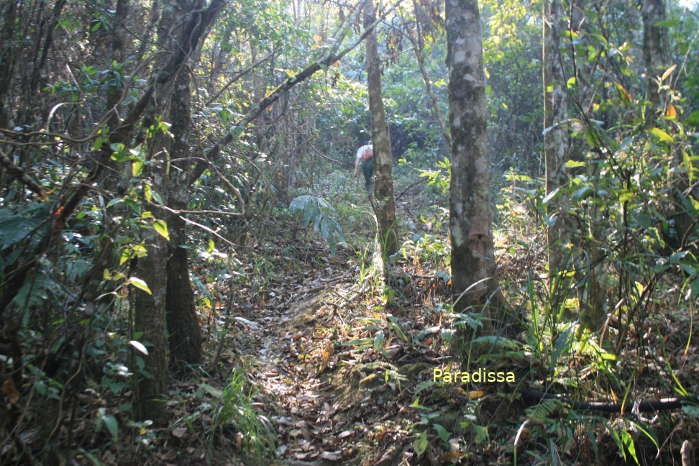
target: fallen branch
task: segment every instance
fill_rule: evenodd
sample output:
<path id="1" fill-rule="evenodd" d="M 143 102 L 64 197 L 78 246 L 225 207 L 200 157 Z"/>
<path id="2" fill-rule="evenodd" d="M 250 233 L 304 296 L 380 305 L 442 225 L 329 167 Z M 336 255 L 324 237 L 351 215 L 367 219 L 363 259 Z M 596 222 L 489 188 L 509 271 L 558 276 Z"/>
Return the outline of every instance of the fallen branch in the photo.
<path id="1" fill-rule="evenodd" d="M 576 401 L 564 396 L 524 388 L 521 392 L 522 398 L 526 403 L 531 405 L 536 404 L 546 399 L 555 399 L 570 406 L 575 409 L 584 410 L 599 411 L 609 413 L 623 413 L 623 409 L 630 403 L 616 403 L 608 401 Z M 676 397 L 664 398 L 657 400 L 637 401 L 630 404 L 633 412 L 644 412 L 677 409 L 681 407 L 685 404 L 692 403 L 699 403 L 699 397 L 695 396 L 687 396 L 685 397 Z"/>

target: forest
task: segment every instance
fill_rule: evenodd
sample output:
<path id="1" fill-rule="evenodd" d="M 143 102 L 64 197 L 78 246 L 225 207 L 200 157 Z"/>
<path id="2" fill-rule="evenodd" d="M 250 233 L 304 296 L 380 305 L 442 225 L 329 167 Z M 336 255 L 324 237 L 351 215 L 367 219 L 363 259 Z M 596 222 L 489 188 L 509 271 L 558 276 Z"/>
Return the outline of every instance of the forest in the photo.
<path id="1" fill-rule="evenodd" d="M 0 464 L 5 465 L 599 465 L 698 465 L 699 455 L 699 3 L 694 0 L 0 0 Z"/>

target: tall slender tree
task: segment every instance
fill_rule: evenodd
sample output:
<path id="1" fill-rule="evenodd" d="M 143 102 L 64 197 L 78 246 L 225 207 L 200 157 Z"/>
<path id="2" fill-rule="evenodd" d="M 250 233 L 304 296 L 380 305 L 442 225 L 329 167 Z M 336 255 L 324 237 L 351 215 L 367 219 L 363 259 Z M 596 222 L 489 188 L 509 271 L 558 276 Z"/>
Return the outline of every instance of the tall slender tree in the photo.
<path id="1" fill-rule="evenodd" d="M 395 205 L 393 188 L 391 144 L 389 131 L 386 122 L 385 110 L 382 99 L 380 63 L 375 30 L 372 29 L 366 37 L 366 60 L 369 100 L 372 125 L 372 133 L 375 167 L 372 206 L 377 219 L 378 227 L 378 235 L 385 274 L 388 273 L 387 258 L 398 250 L 398 239 L 396 226 Z M 375 21 L 375 8 L 372 0 L 368 0 L 365 7 L 365 26 L 370 29 Z"/>
<path id="2" fill-rule="evenodd" d="M 565 174 L 563 169 L 566 159 L 566 152 L 568 144 L 568 133 L 563 124 L 567 116 L 566 94 L 564 88 L 565 80 L 561 50 L 562 9 L 560 0 L 543 0 L 543 47 L 542 54 L 543 72 L 544 130 L 545 190 L 548 195 L 565 184 Z M 547 204 L 547 214 L 554 220 L 547 230 L 547 241 L 549 272 L 554 275 L 562 266 L 566 232 L 564 208 L 559 198 L 554 195 Z"/>
<path id="3" fill-rule="evenodd" d="M 168 245 L 161 225 L 158 233 L 153 229 L 146 230 L 142 237 L 148 256 L 137 260 L 135 270 L 137 276 L 148 284 L 150 292 L 136 291 L 134 317 L 136 330 L 143 334 L 144 341 L 151 344 L 144 368 L 152 375 L 142 378 L 138 385 L 136 405 L 138 416 L 159 421 L 164 419 L 164 405 L 161 399 L 169 377 L 169 346 L 167 338 L 167 296 L 169 275 L 175 276 L 178 285 L 183 286 L 188 277 L 178 275 L 186 272 L 175 264 L 168 265 Z M 193 5 L 185 6 L 181 12 L 171 7 L 164 9 L 158 29 L 159 47 L 165 52 L 158 61 L 158 70 L 153 81 L 153 91 L 142 120 L 144 129 L 156 124 L 158 115 L 167 115 L 168 106 L 182 98 L 182 93 L 189 89 L 181 76 L 183 69 L 190 57 L 209 32 L 209 27 L 216 18 L 223 5 L 221 2 L 213 2 L 207 9 L 199 10 Z M 149 141 L 150 157 L 148 173 L 153 189 L 159 193 L 164 202 L 168 202 L 170 192 L 174 189 L 170 184 L 171 163 L 168 155 L 175 149 L 181 152 L 185 131 L 177 126 L 186 125 L 186 115 L 169 115 L 174 117 L 176 136 L 179 140 L 174 141 L 162 134 L 157 135 Z M 158 219 L 167 218 L 167 213 L 154 207 L 154 214 Z M 177 241 L 183 241 L 184 231 L 177 235 Z M 195 334 L 185 329 L 185 335 L 191 337 Z M 192 337 L 189 344 L 196 343 Z M 174 197 L 179 202 L 183 202 L 180 198 Z M 195 317 L 186 313 L 185 317 Z M 184 226 L 175 224 L 180 229 Z M 182 109 L 176 106 L 173 110 Z"/>
<path id="4" fill-rule="evenodd" d="M 195 364 L 201 362 L 202 356 L 201 345 L 202 337 L 194 306 L 194 295 L 189 275 L 189 257 L 188 250 L 185 246 L 186 238 L 186 223 L 180 215 L 170 212 L 165 215 L 170 233 L 169 251 L 167 265 L 167 284 L 166 307 L 171 362 L 175 364 L 182 363 Z M 171 158 L 179 162 L 173 162 L 174 167 L 167 176 L 169 196 L 169 205 L 174 211 L 186 209 L 190 195 L 187 182 L 192 165 L 189 161 L 190 150 L 187 138 L 191 122 L 191 95 L 189 70 L 183 69 L 178 76 L 170 105 L 170 116 L 172 140 Z"/>
<path id="5" fill-rule="evenodd" d="M 647 78 L 647 94 L 650 101 L 656 106 L 659 102 L 658 85 L 655 79 L 664 72 L 667 65 L 667 59 L 666 54 L 668 49 L 667 28 L 662 26 L 658 26 L 658 23 L 666 19 L 666 13 L 664 0 L 644 0 L 642 5 L 643 31 L 643 54 L 645 63 Z"/>
<path id="6" fill-rule="evenodd" d="M 447 62 L 449 77 L 449 121 L 451 137 L 452 166 L 450 192 L 450 226 L 452 278 L 456 292 L 464 294 L 457 302 L 457 309 L 474 304 L 481 304 L 496 293 L 495 267 L 491 219 L 489 175 L 489 160 L 486 145 L 486 104 L 480 19 L 477 0 L 446 0 Z"/>

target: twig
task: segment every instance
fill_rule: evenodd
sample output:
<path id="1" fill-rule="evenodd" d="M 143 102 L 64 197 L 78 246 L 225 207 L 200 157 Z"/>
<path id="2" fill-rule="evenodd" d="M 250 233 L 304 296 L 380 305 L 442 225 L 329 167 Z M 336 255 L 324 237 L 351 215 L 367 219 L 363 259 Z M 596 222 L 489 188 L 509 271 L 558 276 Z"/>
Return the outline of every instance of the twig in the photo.
<path id="1" fill-rule="evenodd" d="M 251 71 L 256 67 L 274 56 L 274 53 L 270 53 L 270 54 L 254 63 L 247 68 L 238 72 L 230 79 L 228 83 L 221 88 L 216 94 L 207 101 L 206 101 L 204 105 L 207 106 L 217 99 L 224 91 L 234 83 L 243 76 Z"/>
<path id="2" fill-rule="evenodd" d="M 420 179 L 412 183 L 398 195 L 395 197 L 396 201 L 400 199 L 405 193 L 415 186 L 427 180 L 426 178 L 420 178 Z"/>
<path id="3" fill-rule="evenodd" d="M 237 247 L 235 244 L 215 231 L 208 227 L 199 223 L 189 219 L 179 214 L 177 210 L 173 209 L 161 204 L 154 204 L 158 207 L 162 209 L 172 213 L 178 215 L 180 219 L 209 233 L 215 236 L 223 241 L 230 246 Z"/>
<path id="4" fill-rule="evenodd" d="M 344 163 L 338 160 L 332 158 L 324 154 L 313 145 L 309 145 L 308 147 L 309 147 L 318 155 L 324 158 L 341 166 L 342 166 L 346 165 Z"/>
<path id="5" fill-rule="evenodd" d="M 30 176 L 13 162 L 10 157 L 0 150 L 0 164 L 13 176 L 25 184 L 30 190 L 36 194 L 43 200 L 47 200 L 47 195 L 39 184 Z"/>
<path id="6" fill-rule="evenodd" d="M 241 212 L 231 212 L 216 210 L 183 210 L 169 209 L 172 213 L 181 214 L 197 214 L 201 215 L 210 214 L 216 215 L 237 216 L 241 216 L 245 214 Z"/>

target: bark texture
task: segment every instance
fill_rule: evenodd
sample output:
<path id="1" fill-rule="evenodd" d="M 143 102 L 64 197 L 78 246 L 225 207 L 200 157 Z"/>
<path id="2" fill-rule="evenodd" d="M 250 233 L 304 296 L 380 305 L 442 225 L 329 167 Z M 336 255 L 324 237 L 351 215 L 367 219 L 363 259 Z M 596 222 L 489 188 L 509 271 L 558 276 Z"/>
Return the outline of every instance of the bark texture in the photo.
<path id="1" fill-rule="evenodd" d="M 563 15 L 560 0 L 543 0 L 543 55 L 544 135 L 545 189 L 547 195 L 566 184 L 566 176 L 563 169 L 567 156 L 568 139 L 567 128 L 562 125 L 567 117 L 566 94 L 564 89 L 565 81 L 562 56 L 560 48 Z M 565 207 L 558 196 L 553 198 L 547 205 L 547 214 L 555 219 L 555 223 L 548 228 L 547 233 L 549 273 L 552 275 L 561 270 L 566 255 L 565 244 L 569 235 L 566 228 Z"/>
<path id="2" fill-rule="evenodd" d="M 202 336 L 194 305 L 194 296 L 189 275 L 189 264 L 188 249 L 184 248 L 186 241 L 186 223 L 180 215 L 171 213 L 167 217 L 167 222 L 170 233 L 169 256 L 167 263 L 167 285 L 166 306 L 171 364 L 176 366 L 182 363 L 193 364 L 200 363 L 202 358 Z M 174 160 L 185 160 L 185 162 L 176 162 L 168 177 L 169 206 L 176 210 L 185 210 L 189 201 L 189 192 L 186 182 L 192 164 L 186 162 L 189 155 L 188 137 L 191 120 L 191 96 L 188 70 L 182 70 L 177 78 L 170 106 L 171 131 L 173 138 L 171 154 Z"/>
<path id="3" fill-rule="evenodd" d="M 366 37 L 366 57 L 369 103 L 372 125 L 372 135 L 375 167 L 373 199 L 372 204 L 378 225 L 378 235 L 384 266 L 387 258 L 398 250 L 398 239 L 396 227 L 395 206 L 392 175 L 392 161 L 390 136 L 386 121 L 381 89 L 381 74 L 376 35 L 373 29 Z M 375 21 L 375 14 L 373 2 L 368 0 L 365 9 L 365 27 L 369 28 Z M 383 272 L 387 272 L 386 267 Z"/>
<path id="4" fill-rule="evenodd" d="M 147 257 L 138 259 L 136 267 L 136 276 L 147 283 L 152 294 L 137 291 L 134 310 L 136 331 L 143 334 L 143 341 L 150 345 L 145 368 L 151 376 L 139 379 L 136 402 L 137 414 L 143 419 L 152 419 L 158 422 L 166 418 L 165 407 L 161 397 L 168 383 L 169 371 L 168 312 L 186 320 L 175 325 L 175 334 L 170 339 L 178 352 L 183 351 L 175 341 L 177 337 L 188 338 L 190 343 L 195 343 L 193 328 L 196 324 L 196 317 L 186 301 L 172 306 L 174 297 L 171 293 L 169 310 L 167 297 L 169 277 L 173 276 L 175 281 L 169 287 L 181 286 L 177 298 L 186 299 L 188 279 L 186 258 L 179 250 L 185 234 L 183 226 L 160 209 L 152 209 L 156 218 L 169 220 L 173 223 L 176 244 L 169 245 L 166 240 L 152 229 L 146 230 L 142 238 L 147 250 Z M 184 181 L 188 176 L 171 163 L 173 151 L 186 154 L 186 130 L 189 125 L 188 102 L 189 87 L 184 68 L 191 55 L 197 48 L 199 40 L 204 40 L 209 31 L 208 27 L 215 18 L 218 10 L 212 11 L 206 22 L 194 24 L 186 19 L 197 15 L 193 5 L 190 10 L 176 11 L 172 8 L 165 8 L 158 28 L 158 45 L 160 50 L 166 51 L 158 61 L 160 71 L 152 87 L 151 105 L 143 119 L 143 126 L 147 128 L 155 123 L 157 114 L 171 117 L 174 140 L 163 134 L 157 134 L 148 143 L 151 162 L 144 171 L 144 175 L 150 177 L 153 188 L 167 205 L 171 197 L 179 205 L 188 201 L 181 191 L 187 187 L 183 181 L 178 188 L 171 183 L 176 180 Z M 173 262 L 168 264 L 169 249 L 175 252 Z M 178 66 L 173 65 L 173 57 L 179 57 Z"/>
<path id="5" fill-rule="evenodd" d="M 147 293 L 141 290 L 136 290 L 134 299 L 135 317 L 134 326 L 137 332 L 143 333 L 141 339 L 147 346 L 149 354 L 145 357 L 145 370 L 151 375 L 141 377 L 137 386 L 136 406 L 137 416 L 141 419 L 150 419 L 158 423 L 164 421 L 166 417 L 165 404 L 162 397 L 168 382 L 168 363 L 169 359 L 168 350 L 165 305 L 166 286 L 167 278 L 165 273 L 167 262 L 167 242 L 155 232 L 151 230 L 146 232 L 144 240 L 147 248 L 147 256 L 139 259 L 135 268 L 134 275 L 147 283 L 152 294 Z"/>
<path id="6" fill-rule="evenodd" d="M 15 43 L 15 30 L 17 3 L 14 1 L 7 1 L 0 8 L 1 17 L 4 18 L 0 32 L 0 127 L 4 128 L 8 126 L 9 111 L 7 108 L 8 104 L 5 97 L 10 88 L 14 69 L 15 59 L 14 47 Z"/>
<path id="7" fill-rule="evenodd" d="M 485 80 L 483 70 L 481 32 L 479 12 L 476 0 L 446 0 L 446 23 L 448 50 L 447 61 L 449 76 L 449 121 L 451 137 L 452 167 L 450 193 L 450 236 L 452 248 L 451 257 L 452 278 L 455 290 L 458 294 L 470 288 L 457 303 L 457 308 L 462 309 L 471 304 L 482 304 L 496 289 L 495 268 L 491 222 L 491 212 L 489 188 L 489 163 L 486 147 L 486 113 Z"/>
<path id="8" fill-rule="evenodd" d="M 659 102 L 658 85 L 655 79 L 664 72 L 667 65 L 666 51 L 668 50 L 667 28 L 660 27 L 656 26 L 657 23 L 666 19 L 666 12 L 663 0 L 643 0 L 642 15 L 644 28 L 643 35 L 643 52 L 647 76 L 647 92 L 649 100 L 656 106 Z"/>

